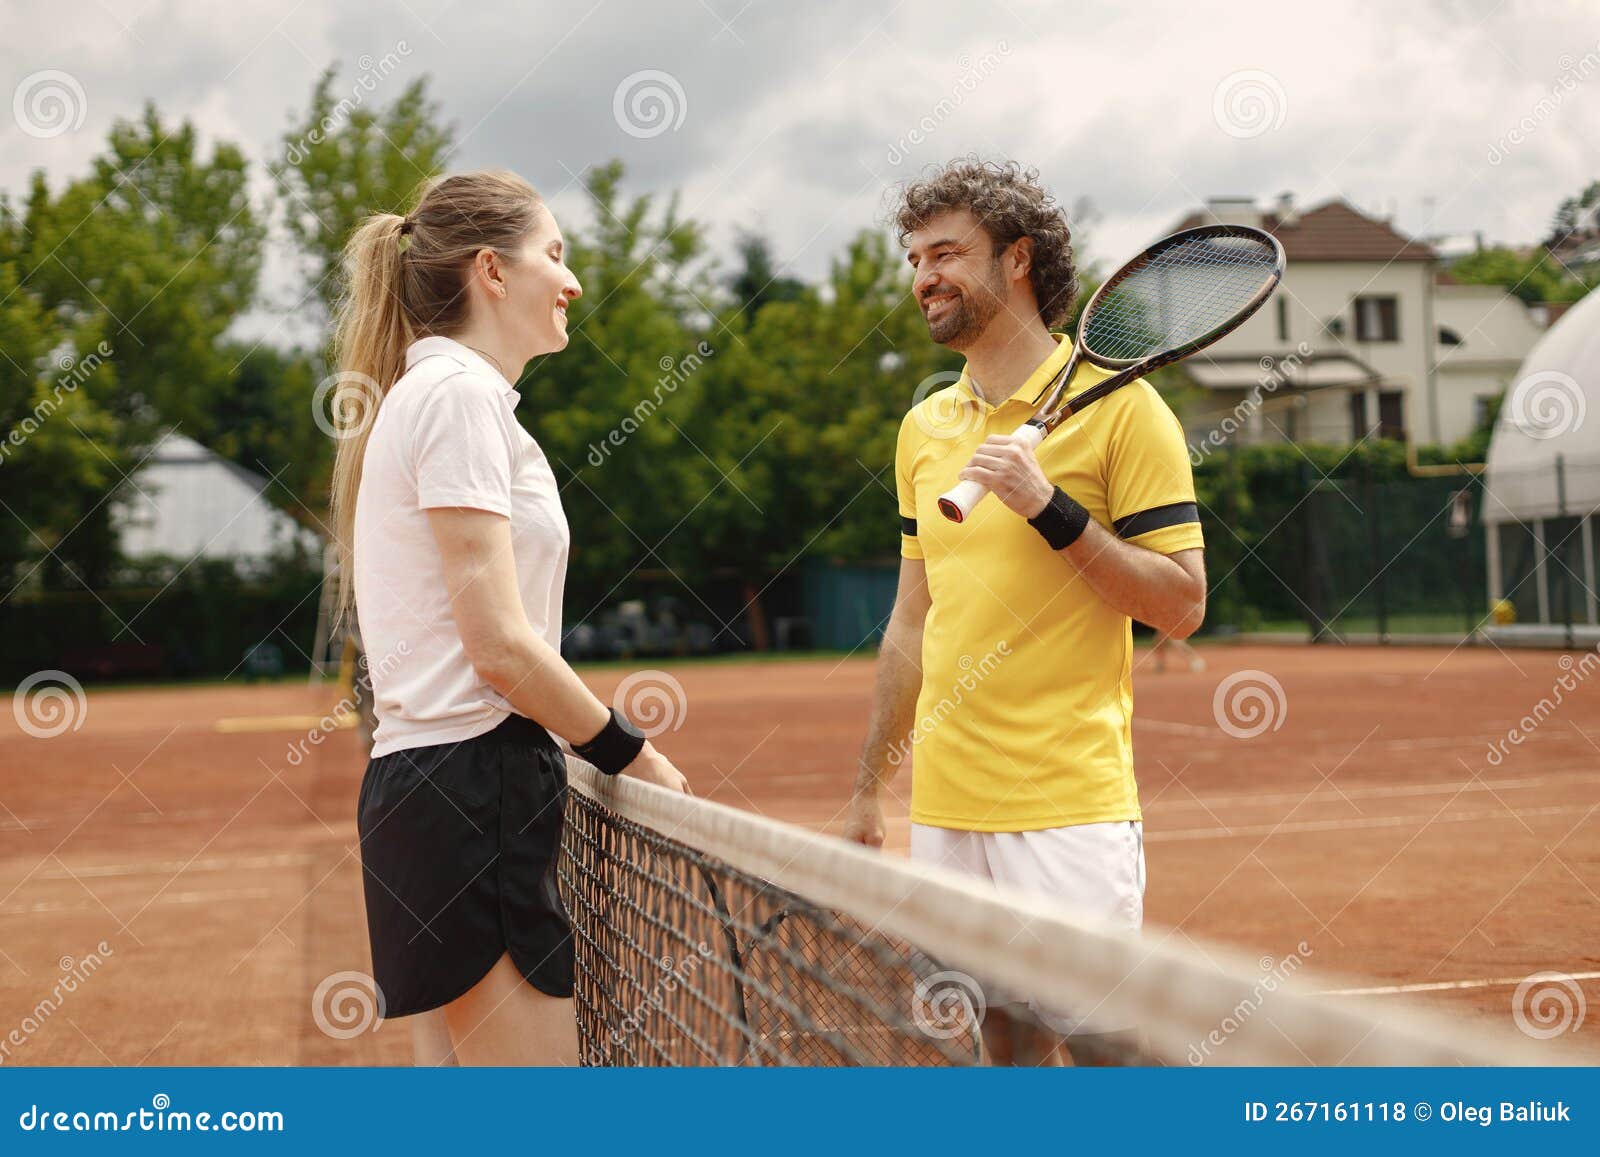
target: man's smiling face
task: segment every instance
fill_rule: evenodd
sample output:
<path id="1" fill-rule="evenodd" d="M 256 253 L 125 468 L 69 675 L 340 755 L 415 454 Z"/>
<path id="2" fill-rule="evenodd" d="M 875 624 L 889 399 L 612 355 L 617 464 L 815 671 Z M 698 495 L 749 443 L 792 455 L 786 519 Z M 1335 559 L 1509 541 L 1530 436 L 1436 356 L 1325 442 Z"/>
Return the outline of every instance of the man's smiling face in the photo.
<path id="1" fill-rule="evenodd" d="M 907 235 L 907 258 L 914 271 L 913 291 L 927 323 L 931 340 L 957 350 L 965 349 L 978 339 L 1001 309 L 1005 308 L 1008 286 L 1002 270 L 1001 254 L 996 256 L 991 236 L 968 209 L 940 213 Z"/>

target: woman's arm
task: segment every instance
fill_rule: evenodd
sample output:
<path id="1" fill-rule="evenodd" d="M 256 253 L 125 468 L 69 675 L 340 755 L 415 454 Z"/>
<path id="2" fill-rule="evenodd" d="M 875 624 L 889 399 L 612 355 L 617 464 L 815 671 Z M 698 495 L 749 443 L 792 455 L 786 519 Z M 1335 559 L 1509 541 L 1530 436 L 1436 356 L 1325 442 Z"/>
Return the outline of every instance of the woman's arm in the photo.
<path id="1" fill-rule="evenodd" d="M 535 633 L 527 619 L 518 590 L 509 520 L 500 514 L 468 508 L 434 508 L 426 512 L 443 560 L 452 610 L 469 659 L 480 676 L 519 712 L 576 746 L 595 738 L 610 720 L 609 710 L 552 647 Z M 648 742 L 624 773 L 677 790 L 688 790 L 685 778 Z"/>

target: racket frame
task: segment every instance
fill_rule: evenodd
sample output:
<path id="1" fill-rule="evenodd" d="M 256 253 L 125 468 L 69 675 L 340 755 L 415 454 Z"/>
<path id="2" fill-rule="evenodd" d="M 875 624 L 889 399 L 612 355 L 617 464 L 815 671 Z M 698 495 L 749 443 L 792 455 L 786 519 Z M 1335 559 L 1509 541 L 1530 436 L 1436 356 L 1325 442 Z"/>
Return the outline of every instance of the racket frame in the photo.
<path id="1" fill-rule="evenodd" d="M 1242 225 L 1204 225 L 1177 232 L 1151 245 L 1100 285 L 1081 314 L 1074 354 L 1059 375 L 1041 392 L 1042 401 L 1030 422 L 1049 433 L 1078 411 L 1138 377 L 1185 358 L 1227 335 L 1255 314 L 1281 283 L 1286 257 L 1279 239 L 1264 230 Z M 1244 237 L 1269 244 L 1276 255 L 1275 267 L 1254 297 L 1223 323 L 1179 345 L 1146 357 L 1117 359 L 1099 356 L 1087 347 L 1082 337 L 1088 329 L 1086 322 L 1105 295 L 1110 292 L 1161 251 L 1199 237 Z M 1101 368 L 1119 372 L 1063 403 L 1063 398 L 1079 363 L 1084 359 Z"/>
<path id="2" fill-rule="evenodd" d="M 1072 354 L 1063 369 L 1042 389 L 1036 412 L 1013 435 L 1031 440 L 1034 447 L 1068 418 L 1137 378 L 1187 357 L 1227 335 L 1253 316 L 1280 285 L 1287 261 L 1281 243 L 1270 232 L 1249 226 L 1219 224 L 1197 226 L 1160 239 L 1121 267 L 1097 289 L 1080 316 Z M 1088 319 L 1101 299 L 1153 256 L 1170 247 L 1200 237 L 1245 237 L 1270 245 L 1276 256 L 1273 270 L 1256 294 L 1226 321 L 1177 346 L 1140 358 L 1115 359 L 1096 355 L 1083 341 Z M 988 491 L 980 482 L 962 482 L 939 497 L 938 506 L 945 519 L 960 524 Z M 1098 367 L 1115 371 L 1111 376 L 1071 398 L 1062 401 L 1081 361 L 1086 359 Z"/>

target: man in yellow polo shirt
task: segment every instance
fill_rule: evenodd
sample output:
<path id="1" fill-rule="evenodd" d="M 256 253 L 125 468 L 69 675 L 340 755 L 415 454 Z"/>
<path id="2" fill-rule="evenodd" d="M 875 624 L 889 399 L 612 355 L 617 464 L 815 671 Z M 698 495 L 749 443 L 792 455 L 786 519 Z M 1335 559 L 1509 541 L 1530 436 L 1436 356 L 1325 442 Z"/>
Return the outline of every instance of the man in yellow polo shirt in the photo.
<path id="1" fill-rule="evenodd" d="M 1132 618 L 1181 639 L 1203 621 L 1206 588 L 1201 535 L 1188 455 L 1180 425 L 1153 388 L 1139 380 L 1065 422 L 1033 452 L 1011 437 L 1071 355 L 1071 341 L 1050 329 L 1070 316 L 1077 285 L 1068 222 L 1031 173 L 1015 165 L 961 160 L 906 189 L 897 220 L 931 338 L 967 357 L 961 379 L 917 403 L 902 424 L 895 456 L 903 557 L 897 598 L 879 656 L 874 707 L 846 834 L 870 846 L 884 841 L 882 793 L 901 764 L 912 762 L 912 856 L 1053 898 L 1101 922 L 1136 930 L 1142 922 L 1144 871 L 1141 819 L 1132 762 Z M 996 1063 L 1044 1063 L 1093 1060 L 1124 1040 L 1090 1011 L 1032 1007 L 1030 1018 L 1006 1010 L 1027 997 L 992 993 L 983 1036 Z M 994 491 L 961 525 L 940 516 L 936 498 L 961 479 L 977 479 Z M 1070 389 L 1075 394 L 1108 375 L 1083 364 Z"/>

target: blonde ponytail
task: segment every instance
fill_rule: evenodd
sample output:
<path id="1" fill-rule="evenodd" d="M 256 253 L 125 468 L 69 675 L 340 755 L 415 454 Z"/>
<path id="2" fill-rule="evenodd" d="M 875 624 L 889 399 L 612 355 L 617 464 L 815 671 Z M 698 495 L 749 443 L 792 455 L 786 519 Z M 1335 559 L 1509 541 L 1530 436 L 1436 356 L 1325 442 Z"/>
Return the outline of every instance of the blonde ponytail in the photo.
<path id="1" fill-rule="evenodd" d="M 332 412 L 337 441 L 330 496 L 330 516 L 340 564 L 335 617 L 342 619 L 354 609 L 354 519 L 365 450 L 377 413 L 388 391 L 404 372 L 406 351 L 411 343 L 430 334 L 449 335 L 463 326 L 467 313 L 466 275 L 478 251 L 489 248 L 511 261 L 535 225 L 542 201 L 532 186 L 514 173 L 500 170 L 451 175 L 427 184 L 415 209 L 407 216 L 386 213 L 369 217 L 353 233 L 343 252 L 344 292 L 337 311 L 333 344 L 336 369 Z"/>
<path id="2" fill-rule="evenodd" d="M 352 235 L 343 255 L 346 290 L 338 309 L 333 344 L 336 373 L 332 410 L 337 440 L 330 493 L 330 515 L 337 539 L 339 563 L 338 619 L 353 611 L 354 518 L 363 458 L 374 420 L 386 391 L 403 373 L 405 350 L 414 339 L 399 294 L 404 216 L 385 214 L 368 218 Z"/>

